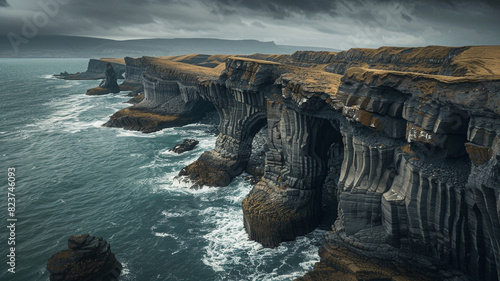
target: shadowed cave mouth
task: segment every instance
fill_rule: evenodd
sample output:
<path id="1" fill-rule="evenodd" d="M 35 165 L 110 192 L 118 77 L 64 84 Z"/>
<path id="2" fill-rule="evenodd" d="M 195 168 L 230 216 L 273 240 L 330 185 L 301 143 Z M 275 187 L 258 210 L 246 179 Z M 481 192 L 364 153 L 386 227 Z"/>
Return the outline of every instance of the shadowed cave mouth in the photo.
<path id="1" fill-rule="evenodd" d="M 252 148 L 251 155 L 246 168 L 245 167 L 245 172 L 252 176 L 248 178 L 253 185 L 264 175 L 265 159 L 265 153 L 267 146 L 268 128 L 267 122 L 253 138 L 251 146 Z"/>
<path id="2" fill-rule="evenodd" d="M 312 138 L 312 156 L 320 160 L 321 165 L 321 169 L 315 182 L 322 190 L 317 194 L 321 196 L 314 204 L 321 205 L 321 209 L 322 219 L 319 226 L 321 229 L 330 230 L 337 217 L 338 200 L 337 197 L 337 186 L 340 175 L 341 167 L 344 156 L 344 146 L 338 124 L 333 121 L 317 118 L 316 126 L 313 127 Z"/>
<path id="3" fill-rule="evenodd" d="M 248 155 L 248 160 L 243 161 L 245 166 L 244 171 L 252 176 L 251 182 L 254 184 L 263 176 L 265 163 L 265 152 L 267 136 L 267 119 L 265 115 L 257 115 L 246 122 L 247 124 L 246 129 L 242 129 L 242 144 L 240 148 L 242 156 Z"/>

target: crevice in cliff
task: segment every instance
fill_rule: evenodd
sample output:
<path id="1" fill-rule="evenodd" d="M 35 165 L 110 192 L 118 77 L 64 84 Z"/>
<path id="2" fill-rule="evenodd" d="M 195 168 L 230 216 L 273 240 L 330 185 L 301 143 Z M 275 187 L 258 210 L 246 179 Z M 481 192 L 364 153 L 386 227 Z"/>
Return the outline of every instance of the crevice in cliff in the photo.
<path id="1" fill-rule="evenodd" d="M 339 129 L 334 127 L 331 122 L 324 122 L 324 125 L 320 128 L 318 137 L 321 141 L 316 150 L 318 155 L 322 155 L 323 161 L 326 161 L 326 176 L 322 187 L 321 206 L 323 217 L 319 227 L 329 231 L 337 218 L 338 200 L 338 191 L 337 186 L 340 176 L 341 168 L 344 155 L 344 145 L 342 140 L 342 136 Z"/>

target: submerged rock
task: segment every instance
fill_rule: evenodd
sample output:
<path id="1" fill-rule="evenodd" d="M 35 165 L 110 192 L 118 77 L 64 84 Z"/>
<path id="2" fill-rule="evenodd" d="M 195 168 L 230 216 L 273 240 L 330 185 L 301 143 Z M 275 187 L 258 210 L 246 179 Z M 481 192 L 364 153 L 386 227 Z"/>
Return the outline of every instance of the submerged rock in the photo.
<path id="1" fill-rule="evenodd" d="M 184 139 L 183 143 L 175 145 L 175 146 L 170 150 L 176 153 L 180 154 L 187 151 L 193 150 L 199 143 L 199 141 L 192 139 Z"/>
<path id="2" fill-rule="evenodd" d="M 110 244 L 102 238 L 98 238 L 87 234 L 71 236 L 68 240 L 68 249 L 59 252 L 53 255 L 48 261 L 47 268 L 50 273 L 50 281 L 82 280 L 103 281 L 110 281 L 117 280 L 122 270 L 122 266 L 110 249 Z"/>

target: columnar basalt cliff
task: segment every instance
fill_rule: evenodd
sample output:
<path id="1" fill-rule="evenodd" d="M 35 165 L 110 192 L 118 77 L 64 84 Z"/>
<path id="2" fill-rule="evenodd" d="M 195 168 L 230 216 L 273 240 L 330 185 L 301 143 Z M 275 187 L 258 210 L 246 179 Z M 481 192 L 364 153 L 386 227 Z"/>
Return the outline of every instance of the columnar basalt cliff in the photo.
<path id="1" fill-rule="evenodd" d="M 144 77 L 146 100 L 134 108 L 147 108 L 148 112 L 172 113 L 180 116 L 205 100 L 213 105 L 220 115 L 220 134 L 213 150 L 206 152 L 195 162 L 183 169 L 178 175 L 190 178 L 194 185 L 225 186 L 245 169 L 252 151 L 252 140 L 256 133 L 267 124 L 267 138 L 264 174 L 243 202 L 244 225 L 250 237 L 269 248 L 309 232 L 321 223 L 334 226 L 321 252 L 323 263 L 317 266 L 323 275 L 326 266 L 352 274 L 353 278 L 391 278 L 404 273 L 398 259 L 416 267 L 415 280 L 436 279 L 451 280 L 462 273 L 448 269 L 448 265 L 457 268 L 478 280 L 498 280 L 500 275 L 500 50 L 498 46 L 453 48 L 432 46 L 423 48 L 405 48 L 355 49 L 338 53 L 318 52 L 298 52 L 292 55 L 257 55 L 226 58 L 225 68 L 221 65 L 211 69 L 199 65 L 204 58 L 196 55 L 173 59 L 150 59 Z M 369 275 L 363 275 L 363 265 L 358 263 L 356 271 L 348 264 L 339 265 L 338 254 L 347 250 L 360 256 L 385 260 L 398 270 L 384 272 L 375 270 Z M 350 256 L 351 261 L 360 259 Z"/>
<path id="2" fill-rule="evenodd" d="M 273 83 L 278 77 L 278 64 L 269 62 L 258 63 L 233 58 L 228 61 L 226 68 L 218 80 L 208 83 L 201 93 L 202 97 L 212 102 L 218 111 L 220 117 L 219 134 L 215 150 L 204 153 L 198 161 L 186 167 L 180 172 L 180 176 L 188 175 L 198 185 L 227 186 L 235 176 L 241 174 L 247 165 L 251 154 L 251 148 L 253 137 L 266 123 L 266 102 L 264 98 L 265 94 L 274 90 L 269 87 L 274 87 Z"/>
<path id="3" fill-rule="evenodd" d="M 124 61 L 126 65 L 125 74 L 124 73 L 125 78 L 120 87 L 120 91 L 131 91 L 136 93 L 143 92 L 143 74 L 145 70 L 145 65 L 144 67 L 142 58 L 137 58 L 125 57 Z"/>

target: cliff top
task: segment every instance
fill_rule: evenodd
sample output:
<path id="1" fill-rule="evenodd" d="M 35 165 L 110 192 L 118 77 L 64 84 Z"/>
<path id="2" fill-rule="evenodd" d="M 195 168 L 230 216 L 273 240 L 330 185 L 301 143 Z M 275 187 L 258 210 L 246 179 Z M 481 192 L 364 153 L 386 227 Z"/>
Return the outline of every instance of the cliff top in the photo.
<path id="1" fill-rule="evenodd" d="M 452 59 L 452 64 L 457 65 L 457 70 L 463 69 L 465 72 L 464 76 L 489 76 L 487 75 L 500 76 L 500 46 L 474 46 L 476 47 L 471 47 L 463 52 L 459 55 Z"/>
<path id="2" fill-rule="evenodd" d="M 148 65 L 148 69 L 155 72 L 160 72 L 163 76 L 167 77 L 171 77 L 184 78 L 181 80 L 188 80 L 193 82 L 197 81 L 199 82 L 209 80 L 216 80 L 219 76 L 225 65 L 222 64 L 214 68 L 200 66 L 196 65 L 173 61 L 171 57 L 144 57 L 144 62 Z"/>
<path id="3" fill-rule="evenodd" d="M 325 93 L 331 96 L 335 96 L 341 83 L 342 75 L 330 73 L 324 71 L 320 71 L 306 68 L 298 67 L 289 68 L 290 72 L 288 72 L 282 75 L 281 80 L 286 83 L 290 87 L 295 88 L 294 92 L 301 91 L 299 92 L 318 93 Z M 301 89 L 297 89 L 297 85 L 301 85 L 298 87 Z"/>
<path id="4" fill-rule="evenodd" d="M 252 62 L 265 65 L 279 65 L 280 63 L 275 62 L 267 60 L 262 60 L 245 57 L 233 56 L 232 56 L 228 58 L 230 59 L 239 61 L 243 61 Z"/>
<path id="5" fill-rule="evenodd" d="M 142 60 L 148 70 L 159 73 L 163 79 L 177 79 L 188 82 L 197 82 L 209 80 L 217 80 L 226 66 L 227 62 L 244 62 L 242 66 L 237 63 L 229 68 L 244 71 L 237 76 L 253 83 L 268 83 L 272 80 L 261 81 L 258 71 L 276 69 L 276 75 L 281 75 L 280 83 L 297 93 L 325 93 L 331 96 L 336 94 L 341 84 L 348 81 L 366 84 L 370 87 L 390 86 L 404 92 L 405 89 L 416 88 L 424 95 L 433 94 L 449 86 L 445 92 L 453 96 L 454 85 L 463 85 L 467 82 L 470 87 L 482 88 L 477 84 L 492 81 L 500 81 L 500 46 L 476 46 L 458 47 L 429 46 L 416 48 L 398 47 L 383 47 L 376 49 L 355 48 L 337 53 L 300 51 L 290 55 L 277 55 L 257 54 L 246 56 L 240 56 L 192 54 L 179 56 L 159 57 L 143 57 Z M 102 59 L 114 62 L 124 62 L 120 59 Z M 479 90 L 483 95 L 487 91 Z"/>
<path id="6" fill-rule="evenodd" d="M 409 72 L 389 70 L 371 69 L 360 67 L 352 67 L 347 70 L 345 77 L 349 79 L 354 79 L 359 82 L 363 81 L 372 83 L 374 80 L 390 76 L 401 77 L 406 77 L 411 78 L 415 80 L 431 80 L 448 84 L 469 82 L 473 83 L 475 82 L 496 81 L 500 81 L 500 74 L 488 75 L 473 75 L 457 77 L 456 76 L 434 75 L 422 73 L 414 72 Z"/>
<path id="7" fill-rule="evenodd" d="M 115 58 L 103 58 L 99 59 L 102 61 L 118 64 L 125 65 L 126 63 L 125 64 L 125 59 Z"/>

